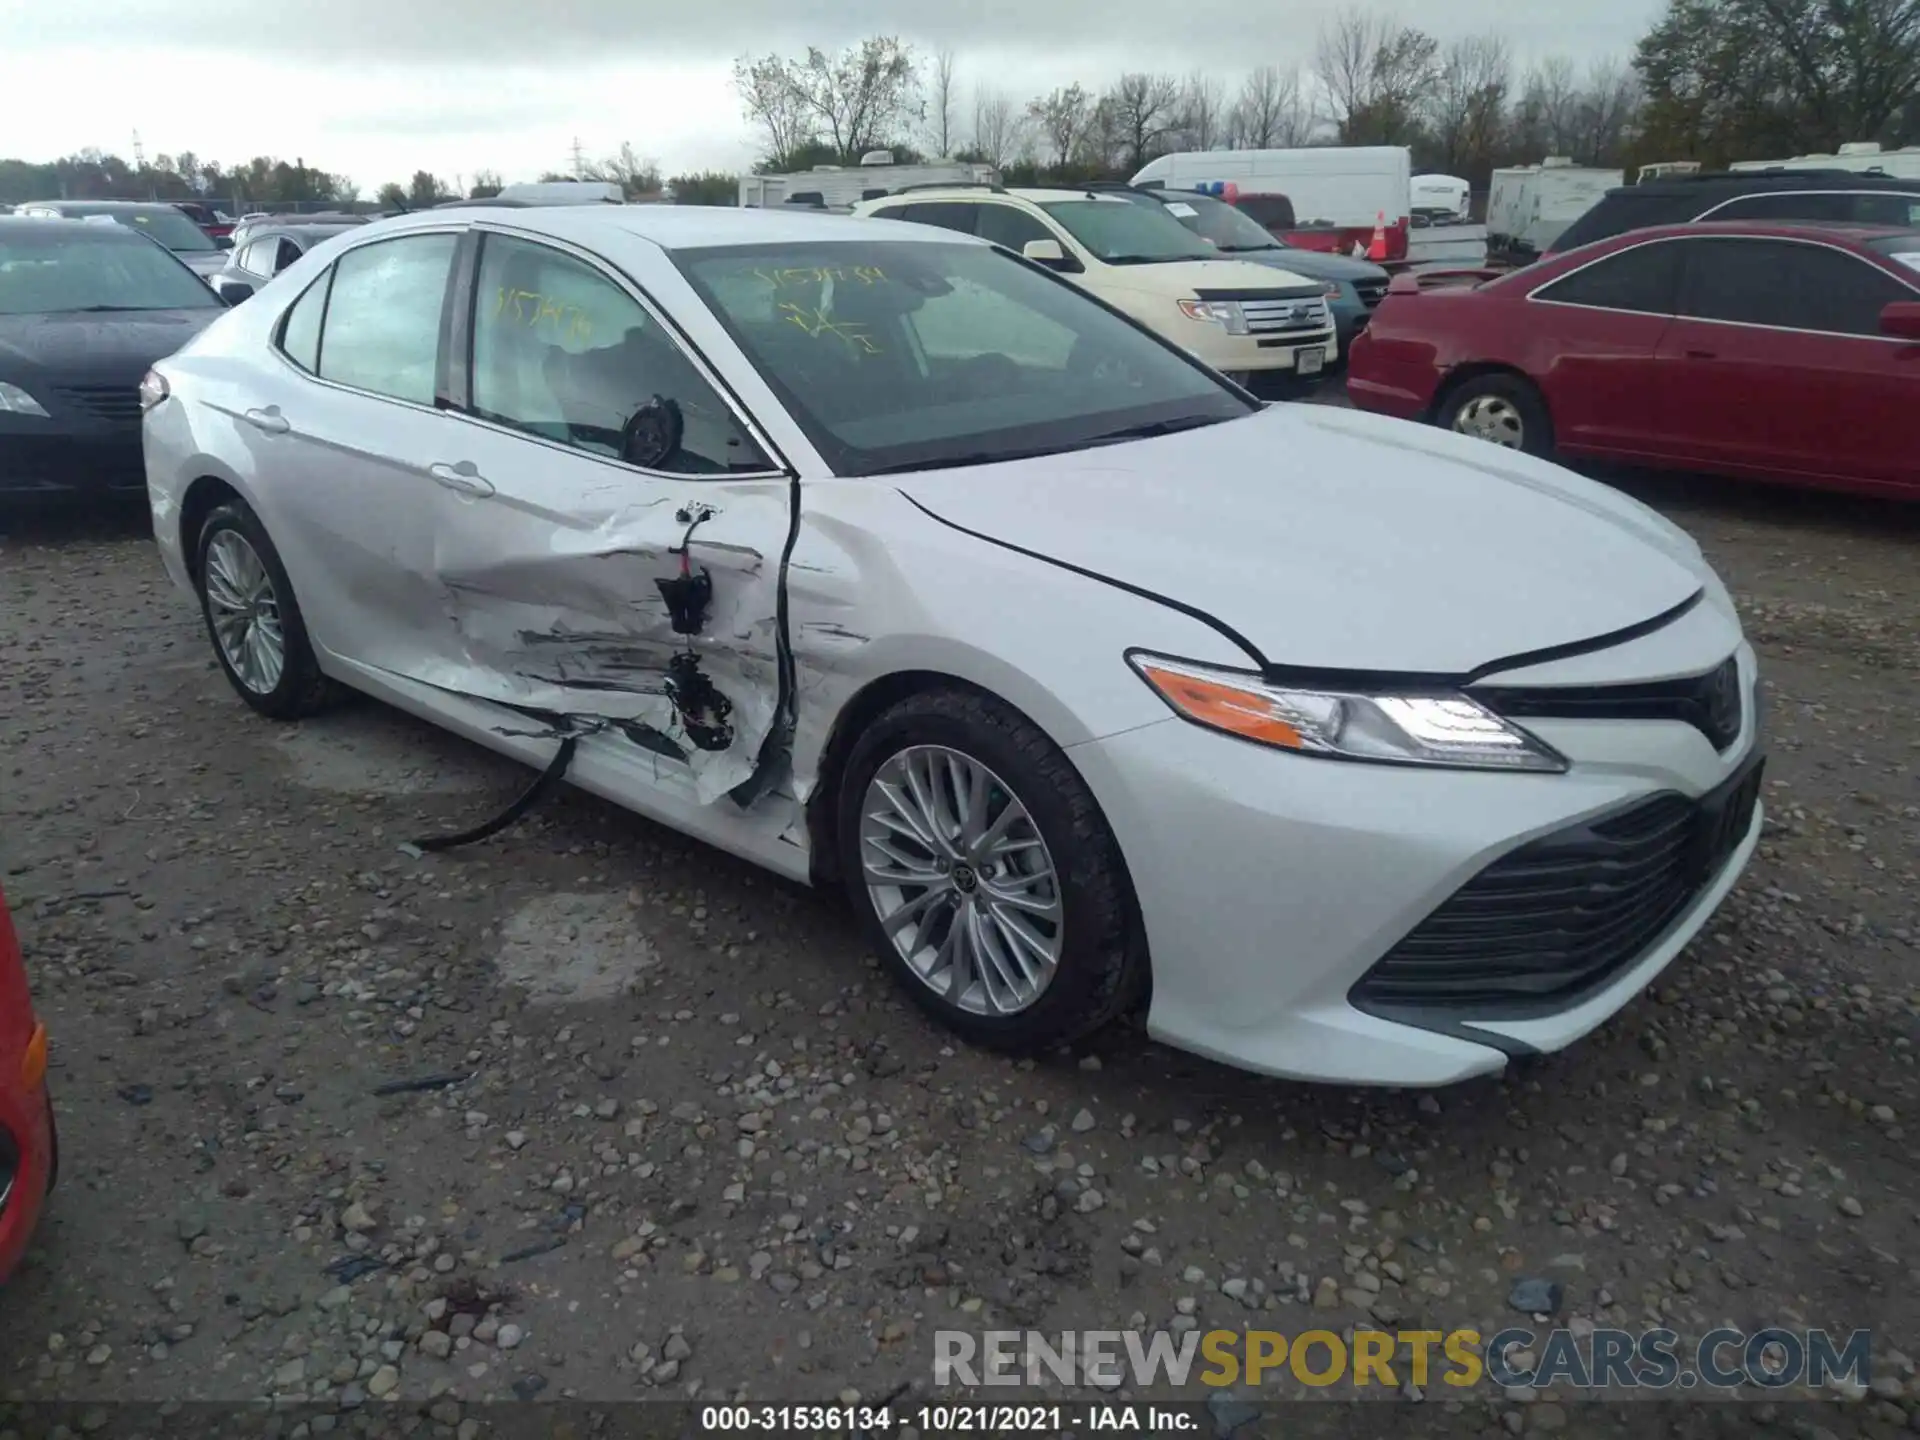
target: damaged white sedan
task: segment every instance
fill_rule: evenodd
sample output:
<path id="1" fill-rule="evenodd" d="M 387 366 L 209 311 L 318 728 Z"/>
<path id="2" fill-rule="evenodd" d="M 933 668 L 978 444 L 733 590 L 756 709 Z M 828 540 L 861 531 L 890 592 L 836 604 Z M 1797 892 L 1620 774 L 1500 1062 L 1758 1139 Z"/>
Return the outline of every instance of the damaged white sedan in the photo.
<path id="1" fill-rule="evenodd" d="M 1318 406 L 1263 406 L 1143 328 L 1024 259 L 949 231 L 804 214 L 641 206 L 437 211 L 370 225 L 326 242 L 152 373 L 143 388 L 151 512 L 168 571 L 200 600 L 216 656 L 243 700 L 279 720 L 309 715 L 339 685 L 368 693 L 793 879 L 845 885 L 872 941 L 914 999 L 969 1039 L 1017 1050 L 1065 1043 L 1143 999 L 1152 1035 L 1272 1075 L 1361 1083 L 1444 1084 L 1571 1043 L 1637 995 L 1699 929 L 1744 868 L 1761 826 L 1755 665 L 1729 597 L 1689 538 L 1638 503 L 1542 462 L 1437 431 Z"/>

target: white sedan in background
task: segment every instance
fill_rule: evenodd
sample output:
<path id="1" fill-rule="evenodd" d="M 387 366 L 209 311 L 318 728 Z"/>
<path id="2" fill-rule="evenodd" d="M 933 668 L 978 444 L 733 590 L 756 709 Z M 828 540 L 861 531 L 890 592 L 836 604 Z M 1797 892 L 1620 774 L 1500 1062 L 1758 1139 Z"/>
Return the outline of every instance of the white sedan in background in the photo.
<path id="1" fill-rule="evenodd" d="M 375 696 L 788 877 L 844 885 L 874 945 L 915 1000 L 968 1039 L 1014 1050 L 1066 1043 L 1143 999 L 1154 1036 L 1271 1075 L 1357 1083 L 1446 1084 L 1576 1040 L 1630 1000 L 1683 948 L 1737 880 L 1761 827 L 1754 659 L 1727 594 L 1689 537 L 1637 503 L 1555 467 L 1449 434 L 1319 406 L 1267 406 L 1035 264 L 943 230 L 811 215 L 669 207 L 455 210 L 394 218 L 330 239 L 148 376 L 145 442 L 154 527 L 171 576 L 200 599 L 215 652 L 242 700 L 280 720 L 309 715 L 339 685 Z"/>

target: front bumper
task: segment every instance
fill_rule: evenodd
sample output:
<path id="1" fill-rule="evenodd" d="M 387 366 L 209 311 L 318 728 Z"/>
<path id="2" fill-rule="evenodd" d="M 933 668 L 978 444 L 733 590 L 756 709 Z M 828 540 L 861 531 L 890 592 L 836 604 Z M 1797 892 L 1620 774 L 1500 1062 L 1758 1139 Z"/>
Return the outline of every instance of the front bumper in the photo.
<path id="1" fill-rule="evenodd" d="M 1189 331 L 1211 331 L 1207 334 L 1179 333 L 1176 341 L 1216 370 L 1229 374 L 1296 372 L 1301 351 L 1321 351 L 1321 369 L 1331 368 L 1342 352 L 1337 327 L 1330 325 L 1317 331 L 1279 335 L 1230 336 L 1217 326 L 1185 321 Z"/>
<path id="2" fill-rule="evenodd" d="M 139 492 L 146 485 L 140 433 L 137 424 L 124 434 L 12 433 L 0 429 L 0 499 Z"/>
<path id="3" fill-rule="evenodd" d="M 1562 775 L 1427 770 L 1311 759 L 1261 749 L 1173 718 L 1073 748 L 1071 754 L 1115 827 L 1140 901 L 1154 967 L 1149 1033 L 1170 1044 L 1255 1072 L 1322 1082 L 1433 1086 L 1500 1071 L 1516 1055 L 1556 1051 L 1576 1041 L 1625 1005 L 1680 953 L 1731 889 L 1755 849 L 1762 822 L 1759 806 L 1729 856 L 1648 944 L 1607 971 L 1601 983 L 1524 1013 L 1499 1005 L 1367 1013 L 1351 999 L 1356 984 L 1487 865 L 1529 843 L 1670 791 L 1696 798 L 1723 784 L 1756 749 L 1757 732 L 1750 703 L 1742 734 L 1724 754 L 1690 727 L 1662 722 L 1527 721 L 1529 727 L 1575 763 Z M 1742 644 L 1739 669 L 1747 695 L 1755 686 L 1752 651 Z"/>
<path id="4" fill-rule="evenodd" d="M 0 1054 L 0 1137 L 0 1282 L 4 1282 L 18 1264 L 29 1243 L 54 1180 L 57 1162 L 55 1121 L 44 1081 L 27 1088 L 18 1083 L 21 1057 Z"/>

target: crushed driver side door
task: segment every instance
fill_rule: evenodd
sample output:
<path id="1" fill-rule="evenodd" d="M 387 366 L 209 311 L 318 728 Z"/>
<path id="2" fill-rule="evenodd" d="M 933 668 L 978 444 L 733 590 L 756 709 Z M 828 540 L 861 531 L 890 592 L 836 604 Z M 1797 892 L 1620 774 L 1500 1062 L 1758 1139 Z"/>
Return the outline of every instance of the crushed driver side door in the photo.
<path id="1" fill-rule="evenodd" d="M 670 771 L 683 766 L 699 801 L 711 802 L 767 776 L 762 765 L 778 759 L 790 697 L 781 605 L 782 566 L 795 522 L 795 480 L 654 305 L 598 259 L 549 239 L 490 231 L 472 234 L 456 269 L 472 303 L 456 302 L 448 334 L 447 453 L 429 470 L 437 485 L 432 565 L 443 600 L 442 642 L 412 673 L 435 687 L 517 708 L 558 734 L 611 735 L 639 746 Z"/>

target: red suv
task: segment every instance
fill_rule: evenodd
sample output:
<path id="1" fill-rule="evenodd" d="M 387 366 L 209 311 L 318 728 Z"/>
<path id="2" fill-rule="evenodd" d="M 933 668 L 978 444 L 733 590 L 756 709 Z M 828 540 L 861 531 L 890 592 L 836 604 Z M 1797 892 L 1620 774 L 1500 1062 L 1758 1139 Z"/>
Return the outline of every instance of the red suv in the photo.
<path id="1" fill-rule="evenodd" d="M 6 1279 L 24 1253 L 57 1170 L 57 1148 L 52 1111 L 46 1086 L 47 1036 L 33 1012 L 19 945 L 4 898 L 0 893 L 0 1282 Z"/>
<path id="2" fill-rule="evenodd" d="M 1592 458 L 1920 499 L 1920 448 L 1913 443 L 1913 414 L 1920 405 L 1920 230 L 1752 223 L 1693 223 L 1629 232 L 1473 285 L 1443 276 L 1398 276 L 1349 354 L 1348 394 L 1358 408 L 1425 421 L 1537 455 Z"/>

